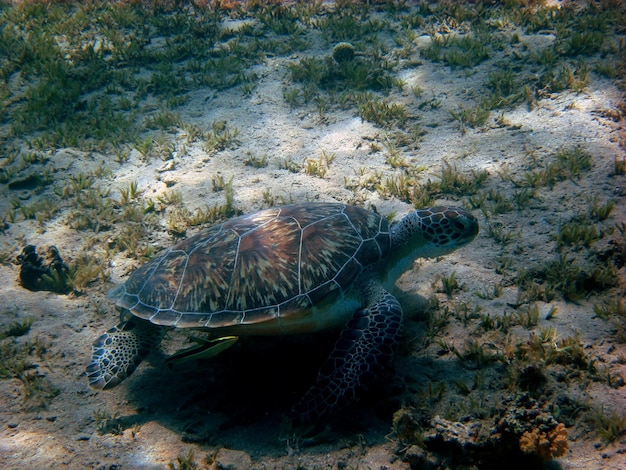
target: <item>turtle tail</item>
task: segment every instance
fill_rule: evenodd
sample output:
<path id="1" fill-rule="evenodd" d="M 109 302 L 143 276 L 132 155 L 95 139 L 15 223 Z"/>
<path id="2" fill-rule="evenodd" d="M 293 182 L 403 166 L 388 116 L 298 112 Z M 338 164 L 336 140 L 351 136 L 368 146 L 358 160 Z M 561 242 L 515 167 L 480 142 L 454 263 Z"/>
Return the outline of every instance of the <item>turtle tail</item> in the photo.
<path id="1" fill-rule="evenodd" d="M 402 321 L 402 310 L 398 300 L 376 283 L 368 287 L 367 291 L 370 301 L 368 306 L 357 311 L 342 332 L 332 352 L 319 372 L 316 382 L 292 408 L 292 421 L 298 425 L 315 424 L 323 417 L 335 412 L 346 405 L 356 400 L 375 380 L 389 363 L 399 338 Z"/>
<path id="2" fill-rule="evenodd" d="M 158 346 L 164 336 L 166 329 L 143 320 L 132 318 L 127 321 L 121 322 L 96 339 L 92 346 L 91 362 L 86 369 L 89 380 L 89 384 L 92 388 L 103 390 L 115 387 L 131 374 L 145 357 Z"/>

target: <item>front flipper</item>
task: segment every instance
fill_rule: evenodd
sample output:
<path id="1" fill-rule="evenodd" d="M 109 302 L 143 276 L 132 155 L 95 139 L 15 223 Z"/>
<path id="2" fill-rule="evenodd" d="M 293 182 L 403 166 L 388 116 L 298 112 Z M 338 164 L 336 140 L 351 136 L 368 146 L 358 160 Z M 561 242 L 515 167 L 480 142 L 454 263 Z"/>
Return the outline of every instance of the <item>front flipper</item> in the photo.
<path id="1" fill-rule="evenodd" d="M 131 374 L 139 364 L 152 350 L 156 348 L 163 338 L 166 328 L 133 317 L 129 320 L 120 323 L 103 334 L 93 343 L 91 361 L 86 370 L 89 380 L 89 384 L 92 388 L 103 390 L 115 387 Z"/>
<path id="2" fill-rule="evenodd" d="M 234 336 L 227 336 L 208 340 L 196 337 L 191 338 L 197 345 L 185 349 L 171 356 L 166 360 L 166 364 L 178 364 L 197 359 L 209 359 L 219 354 L 233 345 L 238 341 L 238 337 Z"/>
<path id="3" fill-rule="evenodd" d="M 308 390 L 304 396 L 292 409 L 293 420 L 299 424 L 311 424 L 316 422 L 322 417 L 336 411 L 347 404 L 357 399 L 372 383 L 389 362 L 393 354 L 394 347 L 398 341 L 402 322 L 402 309 L 397 299 L 376 284 L 369 287 L 370 301 L 368 307 L 358 310 L 342 332 L 333 351 L 319 372 L 317 382 Z"/>

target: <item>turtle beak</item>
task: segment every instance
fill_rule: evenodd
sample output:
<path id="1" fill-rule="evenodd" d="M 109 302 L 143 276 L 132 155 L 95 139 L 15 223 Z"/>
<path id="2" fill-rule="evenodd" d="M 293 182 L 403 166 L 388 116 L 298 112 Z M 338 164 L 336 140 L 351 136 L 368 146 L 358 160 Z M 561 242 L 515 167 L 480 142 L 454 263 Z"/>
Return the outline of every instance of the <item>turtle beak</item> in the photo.
<path id="1" fill-rule="evenodd" d="M 459 220 L 459 222 L 463 227 L 462 229 L 466 235 L 463 238 L 463 240 L 467 240 L 467 242 L 471 241 L 478 235 L 479 231 L 479 224 L 477 219 L 470 213 L 468 218 L 467 216 L 463 221 Z"/>

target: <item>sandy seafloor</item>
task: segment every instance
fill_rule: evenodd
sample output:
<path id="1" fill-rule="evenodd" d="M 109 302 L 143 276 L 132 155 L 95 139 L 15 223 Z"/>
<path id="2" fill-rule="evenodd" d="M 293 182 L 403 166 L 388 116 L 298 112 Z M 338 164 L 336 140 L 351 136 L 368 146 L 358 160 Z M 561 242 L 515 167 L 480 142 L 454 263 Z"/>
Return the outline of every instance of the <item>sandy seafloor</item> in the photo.
<path id="1" fill-rule="evenodd" d="M 4 371 L 0 383 L 0 468 L 195 468 L 179 460 L 189 455 L 197 468 L 295 468 L 318 469 L 491 468 L 479 455 L 493 448 L 470 450 L 472 438 L 457 437 L 465 452 L 449 439 L 439 447 L 426 444 L 442 418 L 464 429 L 482 427 L 484 436 L 521 396 L 533 395 L 537 406 L 567 427 L 569 450 L 546 466 L 567 469 L 625 469 L 626 356 L 624 314 L 605 320 L 594 313 L 594 306 L 623 299 L 626 286 L 623 224 L 626 220 L 625 174 L 616 174 L 616 162 L 625 160 L 624 78 L 607 78 L 591 69 L 584 89 L 538 93 L 533 104 L 523 100 L 492 112 L 483 125 L 463 126 L 452 117 L 488 93 L 484 85 L 489 73 L 515 53 L 541 49 L 556 41 L 553 30 L 531 32 L 505 22 L 493 31 L 506 36 L 517 32 L 520 42 L 490 53 L 490 58 L 471 68 L 453 67 L 421 57 L 430 40 L 427 30 L 464 34 L 468 25 L 441 14 L 418 26 L 405 55 L 385 33 L 379 35 L 403 85 L 376 97 L 405 105 L 409 115 L 405 130 L 418 123 L 424 132 L 408 145 L 386 146 L 395 126 L 380 126 L 362 119 L 354 108 L 329 104 L 321 113 L 314 102 L 289 106 L 282 91 L 297 86 L 286 67 L 306 56 L 328 57 L 334 43 L 308 32 L 309 47 L 283 55 L 271 54 L 253 68 L 258 78 L 248 95 L 239 86 L 219 91 L 200 88 L 188 91 L 188 102 L 174 109 L 181 119 L 209 133 L 212 122 L 223 120 L 239 130 L 236 144 L 209 152 L 201 139 L 191 139 L 182 127 L 143 131 L 142 137 L 172 143 L 168 158 L 145 158 L 131 144 L 128 161 L 116 163 L 112 150 L 46 149 L 44 162 L 18 169 L 10 181 L 50 168 L 55 182 L 40 189 L 9 189 L 9 182 L 0 185 L 0 215 L 5 214 L 0 242 L 0 327 L 33 318 L 29 332 L 1 340 L 5 349 L 36 340 L 45 345 L 45 354 L 32 349 L 27 357 L 42 388 L 28 392 L 24 376 Z M 341 201 L 400 215 L 412 210 L 408 201 L 378 192 L 375 185 L 405 171 L 389 164 L 393 151 L 415 169 L 415 185 L 438 180 L 445 161 L 467 176 L 472 171 L 489 174 L 477 194 L 487 196 L 493 189 L 512 204 L 497 212 L 488 197 L 474 209 L 468 194 L 438 193 L 433 201 L 471 207 L 483 227 L 473 244 L 439 260 L 418 260 L 397 284 L 406 314 L 404 337 L 391 371 L 357 404 L 332 417 L 310 436 L 291 434 L 285 420 L 290 408 L 313 378 L 337 335 L 333 331 L 305 341 L 268 338 L 242 342 L 210 363 L 189 363 L 170 370 L 163 365 L 164 355 L 183 345 L 184 337 L 174 334 L 122 386 L 103 392 L 89 389 L 84 371 L 93 339 L 118 321 L 115 309 L 105 294 L 143 262 L 130 251 L 111 251 L 112 240 L 124 227 L 123 222 L 102 231 L 72 229 L 68 221 L 75 206 L 64 200 L 54 216 L 43 221 L 24 219 L 11 203 L 17 198 L 25 204 L 56 197 L 54 189 L 66 186 L 80 174 L 92 174 L 103 164 L 111 173 L 93 175 L 92 187 L 111 188 L 110 198 L 120 201 L 120 191 L 137 181 L 137 205 L 176 191 L 183 201 L 156 212 L 138 246 L 161 249 L 175 242 L 168 223 L 175 214 L 224 203 L 224 191 L 215 191 L 212 182 L 219 176 L 232 181 L 235 209 L 244 213 L 282 202 Z M 107 281 L 96 277 L 68 294 L 26 290 L 20 284 L 18 255 L 27 243 L 43 248 L 53 244 L 69 264 L 87 252 L 101 261 Z M 516 281 L 526 269 L 542 289 L 551 280 L 537 272 L 560 256 L 587 272 L 612 269 L 611 279 L 600 286 L 587 279 L 583 294 L 573 302 L 560 291 L 526 302 Z M 516 208 L 513 196 L 522 189 L 511 183 L 547 166 L 562 149 L 578 149 L 591 155 L 590 167 L 575 177 L 559 177 L 550 185 L 538 185 L 533 198 Z M 589 243 L 557 244 L 558 231 L 578 214 L 583 225 L 596 227 L 599 235 Z M 285 160 L 299 163 L 334 155 L 323 177 L 283 168 Z M 598 434 L 600 416 L 611 416 L 619 427 L 611 443 Z M 591 205 L 615 202 L 611 215 L 603 220 L 589 216 Z M 441 284 L 454 273 L 460 287 L 447 296 Z M 485 316 L 511 320 L 508 326 L 485 328 Z M 544 356 L 532 356 L 527 346 L 539 336 Z M 146 97 L 143 110 L 148 114 L 159 108 L 158 99 Z M 540 310 L 536 324 L 523 323 L 531 307 Z M 622 73 L 624 29 L 605 43 L 622 44 Z M 266 159 L 265 167 L 245 164 L 251 158 Z M 596 63 L 599 54 L 571 59 Z M 6 156 L 0 156 L 2 167 L 16 167 Z M 185 237 L 201 229 L 188 226 Z M 381 10 L 372 17 L 386 18 Z"/>

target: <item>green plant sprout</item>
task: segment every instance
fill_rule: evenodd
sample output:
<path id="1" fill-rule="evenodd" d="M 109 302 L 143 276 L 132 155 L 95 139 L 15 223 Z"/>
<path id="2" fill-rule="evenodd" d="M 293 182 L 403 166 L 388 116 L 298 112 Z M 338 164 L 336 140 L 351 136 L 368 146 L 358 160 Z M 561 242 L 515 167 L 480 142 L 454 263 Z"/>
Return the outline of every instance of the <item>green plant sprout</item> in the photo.
<path id="1" fill-rule="evenodd" d="M 20 322 L 13 322 L 7 327 L 0 331 L 0 340 L 9 337 L 17 337 L 22 336 L 28 333 L 34 321 L 34 317 L 27 317 Z"/>

